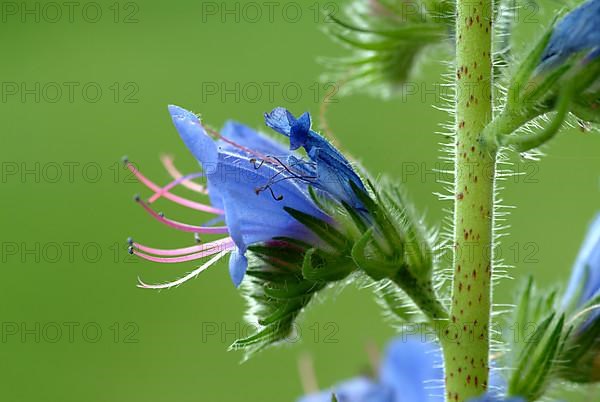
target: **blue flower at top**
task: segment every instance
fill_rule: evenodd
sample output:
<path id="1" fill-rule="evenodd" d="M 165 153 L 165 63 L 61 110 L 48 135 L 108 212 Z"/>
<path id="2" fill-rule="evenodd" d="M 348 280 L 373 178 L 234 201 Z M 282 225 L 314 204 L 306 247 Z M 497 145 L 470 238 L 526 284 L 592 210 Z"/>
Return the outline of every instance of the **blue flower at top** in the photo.
<path id="1" fill-rule="evenodd" d="M 379 368 L 379 374 L 377 379 L 372 379 L 365 377 L 357 377 L 341 383 L 325 391 L 300 398 L 298 402 L 330 402 L 333 393 L 340 402 L 444 402 L 442 358 L 439 347 L 435 343 L 423 342 L 419 337 L 398 337 L 389 344 L 384 353 L 383 359 Z M 471 402 L 526 402 L 520 398 L 501 398 L 497 393 L 506 387 L 501 377 L 492 371 L 490 378 L 490 391 L 486 395 L 471 400 Z"/>
<path id="2" fill-rule="evenodd" d="M 540 71 L 556 67 L 572 55 L 581 52 L 588 52 L 587 58 L 590 59 L 597 57 L 600 51 L 600 26 L 598 22 L 600 19 L 600 0 L 590 0 L 569 13 L 561 20 L 556 25 L 547 46 L 544 51 L 538 68 Z"/>
<path id="3" fill-rule="evenodd" d="M 175 180 L 162 188 L 145 177 L 130 163 L 128 168 L 155 193 L 147 201 L 136 199 L 153 217 L 171 227 L 196 234 L 217 234 L 226 236 L 218 240 L 194 246 L 171 250 L 153 248 L 131 241 L 130 252 L 151 261 L 169 263 L 189 261 L 212 257 L 207 263 L 180 280 L 160 285 L 140 284 L 147 288 L 165 288 L 178 285 L 194 277 L 225 254 L 230 254 L 229 267 L 231 278 L 237 287 L 243 279 L 247 268 L 246 250 L 253 244 L 269 242 L 278 237 L 290 238 L 317 248 L 327 246 L 312 231 L 288 213 L 286 209 L 290 208 L 335 226 L 333 218 L 319 208 L 310 195 L 310 185 L 335 202 L 345 201 L 352 206 L 360 205 L 349 184 L 351 180 L 357 187 L 364 189 L 362 182 L 346 158 L 322 137 L 310 129 L 310 116 L 307 112 L 297 119 L 283 108 L 278 108 L 266 116 L 266 124 L 288 137 L 290 142 L 289 150 L 278 142 L 237 122 L 228 121 L 220 133 L 212 132 L 210 136 L 196 115 L 180 107 L 171 105 L 169 109 L 173 122 L 181 138 L 202 167 L 201 173 L 182 177 L 168 159 L 165 165 Z M 192 225 L 175 221 L 153 210 L 149 205 L 159 198 L 166 198 L 187 207 L 216 215 L 207 225 Z M 208 196 L 211 203 L 200 203 L 172 194 L 170 189 L 180 184 Z M 203 175 L 207 183 L 205 188 L 190 180 Z M 309 160 L 305 160 L 300 153 L 295 152 L 300 146 L 306 150 Z M 220 221 L 225 221 L 225 226 L 213 226 Z"/>
<path id="4" fill-rule="evenodd" d="M 279 133 L 289 137 L 290 145 L 290 150 L 295 150 L 301 147 L 305 150 L 310 160 L 316 164 L 315 171 L 317 179 L 313 186 L 331 195 L 336 199 L 343 200 L 353 207 L 360 210 L 363 206 L 356 196 L 349 183 L 351 182 L 360 189 L 364 190 L 363 183 L 349 162 L 331 143 L 311 129 L 311 118 L 309 113 L 304 113 L 297 119 L 285 108 L 278 107 L 269 113 L 265 113 L 265 124 Z"/>
<path id="5" fill-rule="evenodd" d="M 598 214 L 590 226 L 573 268 L 571 278 L 563 299 L 563 308 L 579 308 L 600 295 L 600 214 Z M 600 317 L 600 310 L 591 313 L 589 321 Z"/>

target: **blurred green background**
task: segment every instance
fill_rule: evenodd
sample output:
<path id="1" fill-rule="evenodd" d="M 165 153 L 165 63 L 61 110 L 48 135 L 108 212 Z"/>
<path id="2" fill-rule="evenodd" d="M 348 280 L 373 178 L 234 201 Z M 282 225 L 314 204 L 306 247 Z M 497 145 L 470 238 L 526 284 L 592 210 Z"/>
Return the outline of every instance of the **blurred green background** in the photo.
<path id="1" fill-rule="evenodd" d="M 217 128 L 229 117 L 262 128 L 262 113 L 282 104 L 296 113 L 310 111 L 318 122 L 320 102 L 327 88 L 317 80 L 323 69 L 315 58 L 345 53 L 323 35 L 320 9 L 338 10 L 342 3 L 306 1 L 302 2 L 124 2 L 3 2 L 0 29 L 1 124 L 1 295 L 0 399 L 4 401 L 289 401 L 303 393 L 296 364 L 301 354 L 312 354 L 321 387 L 357 373 L 367 365 L 366 343 L 373 342 L 381 347 L 395 332 L 382 318 L 369 290 L 350 286 L 322 297 L 305 315 L 300 326 L 301 341 L 265 352 L 241 365 L 242 354 L 227 351 L 228 344 L 248 331 L 243 322 L 244 302 L 231 283 L 223 262 L 176 290 L 158 292 L 136 289 L 137 276 L 153 282 L 173 279 L 192 269 L 193 264 L 162 266 L 128 257 L 125 240 L 130 234 L 142 243 L 165 247 L 190 245 L 191 239 L 150 219 L 132 200 L 132 194 L 149 192 L 131 179 L 118 161 L 126 153 L 146 175 L 163 184 L 169 181 L 157 157 L 164 151 L 174 154 L 181 170 L 192 171 L 197 167 L 172 126 L 165 105 L 175 103 L 202 114 L 204 119 Z M 500 248 L 515 278 L 532 272 L 543 286 L 565 282 L 587 225 L 600 206 L 600 136 L 573 129 L 553 141 L 540 163 L 521 162 L 513 168 L 524 174 L 505 181 L 501 196 L 507 205 L 517 205 L 508 221 L 512 227 Z M 329 106 L 328 123 L 345 150 L 356 157 L 374 174 L 389 174 L 404 182 L 431 225 L 440 225 L 446 207 L 432 193 L 442 190 L 432 169 L 440 166 L 439 126 L 448 116 L 432 107 L 444 70 L 435 54 L 432 61 L 422 64 L 414 84 L 416 95 L 384 101 L 364 96 L 337 97 Z M 517 40 L 518 46 L 525 46 L 551 12 L 535 14 Z M 517 281 L 505 281 L 495 289 L 496 303 L 510 303 Z M 200 221 L 204 218 L 164 201 L 159 207 L 182 220 Z"/>

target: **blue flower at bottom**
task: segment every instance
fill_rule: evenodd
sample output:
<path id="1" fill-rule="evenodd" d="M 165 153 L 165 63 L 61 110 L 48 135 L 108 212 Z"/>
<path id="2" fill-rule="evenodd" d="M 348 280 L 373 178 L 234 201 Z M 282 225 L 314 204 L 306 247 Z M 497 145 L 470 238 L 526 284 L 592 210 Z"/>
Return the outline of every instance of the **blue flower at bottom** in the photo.
<path id="1" fill-rule="evenodd" d="M 423 342 L 418 338 L 404 338 L 394 339 L 386 349 L 379 370 L 379 378 L 375 380 L 364 377 L 359 377 L 339 384 L 326 391 L 300 398 L 299 402 L 330 402 L 332 393 L 336 395 L 339 402 L 397 402 L 401 401 L 410 402 L 440 402 L 444 400 L 441 390 L 443 374 L 439 349 L 434 343 Z"/>
<path id="2" fill-rule="evenodd" d="M 387 346 L 379 369 L 378 378 L 357 377 L 338 384 L 327 390 L 300 398 L 298 402 L 330 402 L 333 393 L 339 402 L 444 402 L 442 358 L 439 347 L 435 343 L 425 342 L 416 337 L 398 337 Z M 483 396 L 471 400 L 470 402 L 526 402 L 521 398 L 502 398 L 491 392 Z M 493 373 L 490 377 L 491 389 L 504 388 L 503 380 Z"/>
<path id="3" fill-rule="evenodd" d="M 569 309 L 579 309 L 592 300 L 600 295 L 600 214 L 598 214 L 590 226 L 583 244 L 576 259 L 568 287 L 563 298 L 563 307 Z M 600 308 L 590 314 L 588 322 L 600 317 Z"/>

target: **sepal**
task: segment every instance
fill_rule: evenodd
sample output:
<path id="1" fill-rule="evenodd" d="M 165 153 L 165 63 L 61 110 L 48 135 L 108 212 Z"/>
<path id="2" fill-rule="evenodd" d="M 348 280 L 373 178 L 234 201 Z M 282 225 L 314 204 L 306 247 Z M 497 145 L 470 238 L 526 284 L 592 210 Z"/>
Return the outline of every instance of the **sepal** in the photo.
<path id="1" fill-rule="evenodd" d="M 312 230 L 329 244 L 329 250 L 318 249 L 299 240 L 283 237 L 278 237 L 269 242 L 251 245 L 248 249 L 249 265 L 247 272 L 248 280 L 242 281 L 242 290 L 249 306 L 247 320 L 256 329 L 255 333 L 243 339 L 236 340 L 229 348 L 233 350 L 245 350 L 245 358 L 269 346 L 283 342 L 294 337 L 296 319 L 317 293 L 333 283 L 342 280 L 355 271 L 356 267 L 349 256 L 346 237 L 334 227 L 296 210 L 290 209 L 289 213 Z"/>
<path id="2" fill-rule="evenodd" d="M 515 311 L 512 335 L 508 341 L 512 361 L 507 362 L 509 366 L 514 367 L 511 373 L 508 384 L 508 395 L 521 397 L 528 401 L 538 400 L 547 391 L 556 375 L 561 363 L 560 356 L 564 349 L 570 332 L 570 327 L 565 321 L 564 315 L 558 315 L 555 311 L 556 292 L 550 292 L 544 295 L 535 288 L 533 281 L 530 277 L 522 290 L 518 302 L 518 307 Z"/>
<path id="3" fill-rule="evenodd" d="M 600 307 L 600 295 L 591 300 L 575 313 L 571 319 L 574 327 L 567 340 L 565 349 L 561 355 L 561 361 L 564 362 L 559 373 L 561 377 L 567 380 L 578 383 L 589 383 L 600 382 L 600 317 L 596 314 Z"/>
<path id="4" fill-rule="evenodd" d="M 392 283 L 411 299 L 421 311 L 431 319 L 443 318 L 447 316 L 447 312 L 438 299 L 434 287 L 433 276 L 433 264 L 431 239 L 422 232 L 423 224 L 401 193 L 399 189 L 387 183 L 382 183 L 379 189 L 369 182 L 372 195 L 353 185 L 353 190 L 367 210 L 368 214 L 355 216 L 352 220 L 359 220 L 358 227 L 363 228 L 362 235 L 355 241 L 351 254 L 355 264 L 373 280 L 377 282 L 386 280 Z M 404 314 L 405 309 L 391 305 L 391 312 Z"/>

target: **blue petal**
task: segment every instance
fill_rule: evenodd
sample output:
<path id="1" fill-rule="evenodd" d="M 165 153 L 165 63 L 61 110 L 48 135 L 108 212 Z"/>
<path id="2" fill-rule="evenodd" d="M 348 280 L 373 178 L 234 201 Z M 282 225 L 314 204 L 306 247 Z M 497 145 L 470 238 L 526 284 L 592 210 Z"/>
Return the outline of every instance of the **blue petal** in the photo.
<path id="1" fill-rule="evenodd" d="M 201 165 L 203 171 L 209 174 L 216 169 L 218 158 L 218 150 L 214 140 L 206 132 L 197 116 L 190 112 L 180 107 L 173 105 L 169 105 L 168 108 L 175 126 L 182 139 L 188 148 Z M 223 203 L 218 189 L 214 189 L 209 180 L 208 187 L 209 197 L 212 205 L 223 210 Z"/>
<path id="2" fill-rule="evenodd" d="M 246 257 L 237 249 L 236 249 L 230 253 L 229 270 L 230 276 L 235 286 L 238 287 L 241 283 L 244 277 L 247 267 L 248 263 Z"/>
<path id="3" fill-rule="evenodd" d="M 557 23 L 547 46 L 542 56 L 539 68 L 542 70 L 554 67 L 566 60 L 570 56 L 582 51 L 592 51 L 597 50 L 600 45 L 600 30 L 598 27 L 598 21 L 600 18 L 600 0 L 590 0 L 566 15 L 562 20 Z"/>
<path id="4" fill-rule="evenodd" d="M 330 194 L 334 199 L 343 200 L 352 206 L 359 209 L 364 207 L 358 199 L 349 184 L 351 182 L 364 191 L 362 182 L 350 163 L 332 144 L 323 137 L 310 129 L 311 121 L 309 113 L 304 113 L 298 120 L 286 109 L 279 107 L 264 115 L 267 126 L 284 135 L 290 137 L 290 149 L 295 149 L 302 145 L 309 157 L 316 165 L 316 181 L 312 185 Z"/>
<path id="5" fill-rule="evenodd" d="M 600 214 L 598 214 L 589 228 L 582 246 L 576 260 L 568 287 L 563 298 L 563 308 L 567 309 L 571 307 L 579 308 L 600 294 Z M 600 311 L 592 314 L 591 320 L 600 316 Z"/>
<path id="6" fill-rule="evenodd" d="M 332 387 L 332 389 L 300 398 L 298 402 L 331 402 L 331 396 L 333 392 L 336 396 L 338 402 L 394 402 L 393 396 L 391 390 L 365 377 L 358 377 Z M 408 399 L 406 401 L 414 402 Z"/>
<path id="7" fill-rule="evenodd" d="M 192 113 L 180 107 L 173 105 L 169 105 L 168 109 L 171 115 L 173 122 L 183 141 L 194 156 L 202 165 L 204 170 L 207 171 L 216 166 L 218 155 L 216 145 L 214 141 L 206 132 L 202 126 L 200 120 Z"/>
<path id="8" fill-rule="evenodd" d="M 249 159 L 236 154 L 222 153 L 220 157 L 218 171 L 206 177 L 222 195 L 224 201 L 225 217 L 230 234 L 241 252 L 245 252 L 247 246 L 254 243 L 267 241 L 277 236 L 287 236 L 312 243 L 316 241 L 314 234 L 303 225 L 289 215 L 283 208 L 290 207 L 301 211 L 323 220 L 330 222 L 330 218 L 326 215 L 315 205 L 303 184 L 292 180 L 284 180 L 271 185 L 272 195 L 269 189 L 256 191 L 270 182 L 272 177 L 280 171 L 268 164 L 264 164 L 257 170 Z"/>
<path id="9" fill-rule="evenodd" d="M 232 141 L 241 146 L 264 155 L 269 156 L 287 157 L 290 153 L 284 145 L 270 138 L 264 134 L 256 131 L 240 123 L 228 120 L 221 131 L 222 136 Z M 242 152 L 239 148 L 224 141 L 219 141 L 219 146 L 221 149 L 233 152 Z"/>
<path id="10" fill-rule="evenodd" d="M 264 114 L 266 125 L 274 130 L 279 133 L 285 135 L 289 137 L 290 136 L 292 124 L 294 124 L 296 120 L 292 114 L 286 109 L 282 107 L 276 107 L 272 112 Z"/>
<path id="11" fill-rule="evenodd" d="M 389 344 L 385 352 L 385 356 L 380 367 L 380 381 L 394 390 L 395 401 L 426 402 L 443 401 L 443 371 L 441 367 L 442 360 L 438 346 L 433 343 L 425 342 L 416 337 L 410 338 L 403 337 L 396 339 Z"/>
<path id="12" fill-rule="evenodd" d="M 310 134 L 311 123 L 311 119 L 310 115 L 307 111 L 306 113 L 302 114 L 301 117 L 292 124 L 290 132 L 290 149 L 293 150 L 305 145 Z M 289 115 L 295 120 L 292 115 L 288 112 Z"/>

